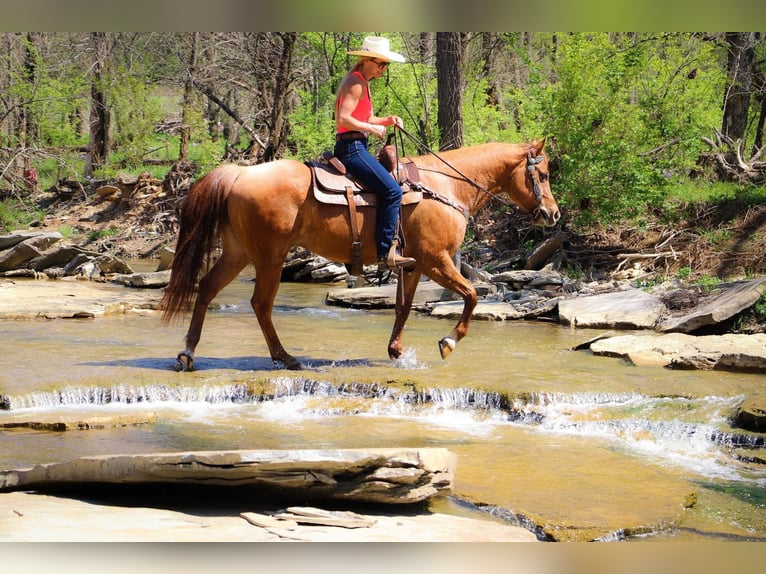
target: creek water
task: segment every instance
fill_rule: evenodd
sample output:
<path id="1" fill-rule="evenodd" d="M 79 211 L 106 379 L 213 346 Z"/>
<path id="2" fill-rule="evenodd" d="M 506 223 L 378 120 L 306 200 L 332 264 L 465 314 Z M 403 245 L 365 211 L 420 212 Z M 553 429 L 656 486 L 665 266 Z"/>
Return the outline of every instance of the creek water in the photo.
<path id="1" fill-rule="evenodd" d="M 473 322 L 469 334 L 445 362 L 439 356 L 437 341 L 451 330 L 454 323 L 413 313 L 404 331 L 404 357 L 391 363 L 385 353 L 394 311 L 365 311 L 325 306 L 326 285 L 282 284 L 273 317 L 285 347 L 304 362 L 304 371 L 286 371 L 273 366 L 249 303 L 252 287 L 247 271 L 221 293 L 208 314 L 192 373 L 174 372 L 175 355 L 182 349 L 188 318 L 166 327 L 155 315 L 110 316 L 92 320 L 0 321 L 0 394 L 9 395 L 12 409 L 0 412 L 0 421 L 59 412 L 88 414 L 156 412 L 155 422 L 138 426 L 58 433 L 32 430 L 0 430 L 0 469 L 18 468 L 88 455 L 222 449 L 364 448 L 398 446 L 445 447 L 459 455 L 453 498 L 432 503 L 440 511 L 459 512 L 471 504 L 495 516 L 544 532 L 579 532 L 559 539 L 701 540 L 766 540 L 766 470 L 763 437 L 730 427 L 728 418 L 745 395 L 766 389 L 766 377 L 754 374 L 674 370 L 638 367 L 571 348 L 599 333 L 542 322 Z"/>

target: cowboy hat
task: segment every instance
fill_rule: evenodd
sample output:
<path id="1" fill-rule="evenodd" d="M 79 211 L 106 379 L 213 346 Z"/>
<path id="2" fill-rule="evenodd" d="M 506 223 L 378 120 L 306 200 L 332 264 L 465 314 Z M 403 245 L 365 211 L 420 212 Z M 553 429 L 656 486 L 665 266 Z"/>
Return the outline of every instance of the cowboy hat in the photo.
<path id="1" fill-rule="evenodd" d="M 389 40 L 387 38 L 374 36 L 368 36 L 365 39 L 360 50 L 352 51 L 348 51 L 347 54 L 380 59 L 402 63 L 406 61 L 404 56 L 390 50 Z"/>

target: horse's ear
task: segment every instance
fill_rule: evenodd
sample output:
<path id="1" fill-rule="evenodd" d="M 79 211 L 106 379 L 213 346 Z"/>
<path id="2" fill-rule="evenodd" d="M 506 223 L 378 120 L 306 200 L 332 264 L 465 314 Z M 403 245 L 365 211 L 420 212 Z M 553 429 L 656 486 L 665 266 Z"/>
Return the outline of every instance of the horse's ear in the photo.
<path id="1" fill-rule="evenodd" d="M 544 149 L 546 143 L 547 137 L 544 137 L 541 141 L 535 140 L 535 146 L 538 154 L 542 153 Z"/>

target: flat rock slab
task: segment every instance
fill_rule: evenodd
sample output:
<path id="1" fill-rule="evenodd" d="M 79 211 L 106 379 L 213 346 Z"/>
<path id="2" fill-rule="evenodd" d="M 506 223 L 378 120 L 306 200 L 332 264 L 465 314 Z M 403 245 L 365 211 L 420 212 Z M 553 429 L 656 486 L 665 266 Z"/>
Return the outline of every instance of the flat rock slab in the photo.
<path id="1" fill-rule="evenodd" d="M 479 301 L 472 314 L 472 320 L 500 321 L 522 319 L 528 314 L 523 311 L 517 310 L 514 306 L 508 303 L 500 301 Z M 463 307 L 463 301 L 456 301 L 452 302 L 442 302 L 434 304 L 430 314 L 431 317 L 450 319 L 459 319 L 462 313 Z"/>
<path id="2" fill-rule="evenodd" d="M 361 287 L 352 289 L 344 288 L 332 289 L 327 292 L 325 300 L 326 304 L 349 307 L 377 309 L 395 307 L 397 284 L 387 284 L 380 286 Z M 424 281 L 419 283 L 414 297 L 413 306 L 419 306 L 438 301 L 449 300 L 457 298 L 456 294 L 431 281 Z"/>
<path id="3" fill-rule="evenodd" d="M 252 524 L 252 507 L 245 505 L 239 510 L 201 511 L 195 508 L 184 510 L 147 507 L 133 503 L 129 506 L 111 505 L 102 501 L 96 503 L 72 498 L 22 492 L 0 493 L 0 541 L 7 542 L 276 542 L 281 541 L 342 542 L 533 542 L 537 539 L 529 530 L 495 521 L 440 513 L 399 514 L 394 512 L 382 514 L 362 514 L 372 525 L 362 528 L 349 528 L 324 525 L 300 524 L 286 529 L 282 520 L 270 527 Z"/>
<path id="4" fill-rule="evenodd" d="M 12 280 L 0 279 L 0 319 L 22 320 L 27 319 L 76 318 L 94 318 L 102 316 L 149 312 L 157 309 L 162 295 L 161 291 L 152 291 L 132 289 L 120 285 L 73 280 L 45 280 L 41 281 L 16 279 Z"/>
<path id="5" fill-rule="evenodd" d="M 649 334 L 616 336 L 596 339 L 589 343 L 590 350 L 597 355 L 625 358 L 634 364 L 644 366 L 658 366 L 683 369 L 712 369 L 766 373 L 766 334 L 728 334 L 717 336 L 697 336 L 680 333 L 671 333 L 662 335 Z"/>
<path id="6" fill-rule="evenodd" d="M 81 416 L 74 413 L 55 413 L 37 414 L 30 419 L 28 414 L 19 415 L 15 412 L 4 416 L 0 422 L 0 429 L 17 429 L 21 428 L 38 430 L 59 431 L 81 430 L 111 428 L 146 424 L 156 421 L 157 417 L 156 413 L 137 413 L 95 416 Z"/>
<path id="7" fill-rule="evenodd" d="M 658 298 L 639 289 L 629 289 L 629 290 L 560 300 L 558 306 L 560 319 L 562 323 L 581 328 L 635 329 L 653 329 L 660 318 L 668 309 Z"/>
<path id="8" fill-rule="evenodd" d="M 757 302 L 766 289 L 766 277 L 761 277 L 750 281 L 744 282 L 727 289 L 686 315 L 669 318 L 662 322 L 659 329 L 664 332 L 678 332 L 689 333 L 706 326 L 717 324 L 730 318 Z"/>
<path id="9" fill-rule="evenodd" d="M 305 450 L 210 451 L 132 455 L 109 455 L 77 458 L 64 462 L 37 465 L 31 468 L 0 471 L 0 491 L 25 490 L 43 490 L 57 487 L 87 484 L 104 485 L 169 484 L 254 487 L 265 491 L 294 492 L 313 499 L 351 500 L 359 502 L 401 504 L 422 502 L 434 496 L 451 492 L 457 457 L 445 449 Z"/>

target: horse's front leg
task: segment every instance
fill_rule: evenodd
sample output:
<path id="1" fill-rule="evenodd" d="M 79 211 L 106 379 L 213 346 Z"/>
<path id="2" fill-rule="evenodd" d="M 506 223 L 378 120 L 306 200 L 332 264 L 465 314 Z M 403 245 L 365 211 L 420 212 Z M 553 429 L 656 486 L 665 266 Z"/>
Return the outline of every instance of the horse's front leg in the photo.
<path id="1" fill-rule="evenodd" d="M 301 370 L 302 366 L 299 360 L 286 352 L 278 336 L 272 320 L 273 304 L 278 291 L 281 277 L 281 265 L 264 269 L 260 266 L 256 266 L 256 276 L 254 292 L 250 302 L 255 313 L 270 352 L 272 361 L 283 363 L 285 368 L 291 370 Z"/>
<path id="2" fill-rule="evenodd" d="M 442 359 L 446 359 L 455 349 L 459 341 L 467 334 L 471 318 L 478 301 L 477 293 L 470 281 L 463 277 L 457 269 L 449 256 L 445 255 L 442 259 L 441 265 L 433 268 L 429 275 L 430 278 L 443 287 L 460 295 L 464 302 L 464 306 L 460 319 L 449 335 L 439 340 L 439 348 Z"/>
<path id="3" fill-rule="evenodd" d="M 396 288 L 397 292 L 395 312 L 395 320 L 388 346 L 389 359 L 395 359 L 400 357 L 402 353 L 402 348 L 401 339 L 404 326 L 410 313 L 415 294 L 421 275 L 419 271 L 414 270 L 412 271 L 401 271 Z"/>

